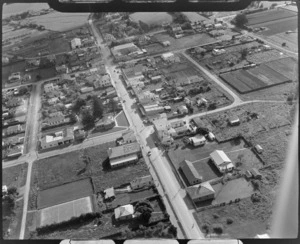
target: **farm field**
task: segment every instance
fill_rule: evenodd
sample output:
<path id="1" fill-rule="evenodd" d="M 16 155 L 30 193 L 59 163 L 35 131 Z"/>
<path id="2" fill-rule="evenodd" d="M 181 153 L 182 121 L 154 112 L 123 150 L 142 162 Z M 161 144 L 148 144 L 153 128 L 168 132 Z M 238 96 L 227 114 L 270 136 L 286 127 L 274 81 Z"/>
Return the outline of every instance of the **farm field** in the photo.
<path id="1" fill-rule="evenodd" d="M 265 63 L 264 65 L 268 67 L 290 79 L 293 80 L 296 78 L 297 67 L 297 63 L 294 59 L 289 57 L 290 58 L 285 58 Z"/>
<path id="2" fill-rule="evenodd" d="M 284 48 L 293 52 L 298 52 L 298 29 L 295 33 L 291 33 L 287 34 L 284 32 L 269 36 L 264 36 L 264 39 L 273 43 L 277 45 L 282 45 L 283 42 L 286 42 L 286 46 Z"/>
<path id="3" fill-rule="evenodd" d="M 208 20 L 207 18 L 201 15 L 196 12 L 181 12 L 185 15 L 186 15 L 191 22 L 195 22 Z"/>
<path id="4" fill-rule="evenodd" d="M 142 21 L 149 25 L 161 25 L 164 23 L 171 23 L 173 19 L 171 15 L 166 12 L 135 12 L 129 16 L 133 21 L 137 23 L 140 21 Z"/>
<path id="5" fill-rule="evenodd" d="M 73 217 L 77 217 L 81 215 L 82 214 L 88 213 L 93 211 L 92 202 L 91 203 L 91 199 L 88 195 L 88 197 L 86 197 L 71 201 L 61 204 L 50 207 L 45 208 L 41 210 L 40 211 L 40 226 L 43 226 L 52 224 L 56 222 L 57 223 L 71 219 Z"/>
<path id="6" fill-rule="evenodd" d="M 251 69 L 245 70 L 242 69 L 223 74 L 219 76 L 227 83 L 241 93 L 245 93 L 275 85 L 287 82 L 289 81 L 289 79 L 264 64 L 259 66 Z"/>
<path id="7" fill-rule="evenodd" d="M 2 174 L 2 184 L 7 186 L 8 187 L 14 186 L 18 188 L 24 186 L 26 182 L 26 178 L 28 165 L 29 164 L 25 163 L 23 164 L 22 164 L 7 168 L 3 169 Z"/>
<path id="8" fill-rule="evenodd" d="M 248 21 L 247 25 L 249 26 L 253 26 L 261 23 L 266 24 L 266 23 L 271 21 L 283 19 L 295 16 L 297 16 L 297 13 L 292 11 L 285 10 L 280 8 L 276 8 L 278 9 L 273 10 L 258 12 L 260 13 L 248 14 L 247 17 Z"/>
<path id="9" fill-rule="evenodd" d="M 263 22 L 259 24 L 253 25 L 250 27 L 257 28 L 255 27 L 260 27 L 262 26 L 268 28 L 267 30 L 260 32 L 260 34 L 265 36 L 269 36 L 284 32 L 288 30 L 292 30 L 293 31 L 297 29 L 298 25 L 298 20 L 297 16 L 293 17 L 292 17 L 284 19 L 280 19 L 273 21 L 265 23 Z"/>
<path id="10" fill-rule="evenodd" d="M 67 202 L 93 194 L 93 189 L 91 180 L 89 178 L 87 179 L 81 180 L 55 187 L 40 191 L 39 190 L 38 199 L 38 208 L 40 209 L 45 208 Z"/>

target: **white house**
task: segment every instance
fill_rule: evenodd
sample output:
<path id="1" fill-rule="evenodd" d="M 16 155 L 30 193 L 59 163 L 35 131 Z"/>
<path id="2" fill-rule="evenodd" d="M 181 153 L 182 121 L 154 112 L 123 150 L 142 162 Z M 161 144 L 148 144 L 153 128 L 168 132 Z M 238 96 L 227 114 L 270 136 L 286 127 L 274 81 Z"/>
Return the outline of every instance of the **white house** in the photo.
<path id="1" fill-rule="evenodd" d="M 214 54 L 212 55 L 220 55 L 226 52 L 225 49 L 213 49 L 212 53 Z"/>
<path id="2" fill-rule="evenodd" d="M 81 39 L 79 38 L 75 38 L 71 40 L 71 48 L 74 49 L 81 47 L 82 43 L 81 45 Z"/>
<path id="3" fill-rule="evenodd" d="M 2 195 L 4 195 L 8 193 L 8 189 L 6 185 L 3 185 L 2 188 Z"/>
<path id="4" fill-rule="evenodd" d="M 206 141 L 205 137 L 200 135 L 195 135 L 197 136 L 191 137 L 189 139 L 192 144 L 192 145 L 196 147 L 197 146 L 203 145 L 207 142 Z"/>
<path id="5" fill-rule="evenodd" d="M 51 92 L 57 89 L 59 87 L 56 86 L 52 83 L 48 83 L 44 85 L 44 91 L 47 93 Z"/>
<path id="6" fill-rule="evenodd" d="M 130 184 L 132 189 L 137 189 L 147 186 L 151 186 L 153 184 L 153 180 L 151 175 L 147 175 L 149 176 L 145 176 L 137 178 L 131 181 Z"/>
<path id="7" fill-rule="evenodd" d="M 65 131 L 60 131 L 55 133 L 51 135 L 47 135 L 40 140 L 40 144 L 42 149 L 52 148 L 58 146 L 71 143 L 74 139 L 73 131 L 71 130 L 63 130 Z"/>
<path id="8" fill-rule="evenodd" d="M 129 204 L 127 205 L 121 206 L 117 208 L 114 211 L 116 221 L 117 220 L 125 220 L 134 218 L 134 209 L 133 205 Z"/>
<path id="9" fill-rule="evenodd" d="M 221 173 L 226 173 L 224 172 L 232 171 L 234 167 L 233 163 L 232 162 L 225 153 L 224 151 L 220 150 L 216 150 L 210 154 L 210 157 L 215 165 Z"/>
<path id="10" fill-rule="evenodd" d="M 84 87 L 80 89 L 81 93 L 86 93 L 94 91 L 94 88 L 92 87 Z"/>
<path id="11" fill-rule="evenodd" d="M 169 52 L 170 53 L 165 53 L 161 55 L 161 58 L 165 61 L 174 61 L 175 59 L 175 57 L 173 53 Z"/>

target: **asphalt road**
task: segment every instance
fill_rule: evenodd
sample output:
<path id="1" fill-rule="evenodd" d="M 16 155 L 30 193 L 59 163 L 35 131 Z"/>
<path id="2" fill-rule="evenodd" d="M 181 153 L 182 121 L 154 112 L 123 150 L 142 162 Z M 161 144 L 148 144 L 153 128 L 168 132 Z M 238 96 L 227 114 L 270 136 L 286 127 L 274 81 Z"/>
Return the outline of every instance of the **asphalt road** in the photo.
<path id="1" fill-rule="evenodd" d="M 123 102 L 123 108 L 127 117 L 128 117 L 131 127 L 134 131 L 141 146 L 146 162 L 153 177 L 158 184 L 157 187 L 164 198 L 164 201 L 172 222 L 178 228 L 178 238 L 183 238 L 200 239 L 205 237 L 200 230 L 192 214 L 188 209 L 183 199 L 184 192 L 182 195 L 181 188 L 169 164 L 165 159 L 163 161 L 162 152 L 154 146 L 154 142 L 151 135 L 153 131 L 152 126 L 144 126 L 141 118 L 140 117 L 133 99 L 131 99 L 121 80 L 119 78 L 119 72 L 116 72 L 115 66 L 112 62 L 109 49 L 102 44 L 102 39 L 98 32 L 95 28 L 91 20 L 90 22 L 92 29 L 103 54 L 103 58 L 107 60 L 107 71 L 110 75 L 112 79 L 114 87 L 116 88 L 118 95 L 126 102 Z M 153 151 L 151 156 L 149 159 L 146 155 L 149 150 Z M 182 232 L 181 227 L 178 222 L 182 224 L 183 230 Z M 148 146 L 152 144 L 152 149 Z"/>

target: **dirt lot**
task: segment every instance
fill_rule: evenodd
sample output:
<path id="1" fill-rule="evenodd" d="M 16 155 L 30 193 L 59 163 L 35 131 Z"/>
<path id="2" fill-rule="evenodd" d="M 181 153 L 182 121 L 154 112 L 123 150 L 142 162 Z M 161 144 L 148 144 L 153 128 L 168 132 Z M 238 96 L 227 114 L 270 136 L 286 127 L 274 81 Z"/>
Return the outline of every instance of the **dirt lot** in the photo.
<path id="1" fill-rule="evenodd" d="M 28 165 L 29 164 L 26 163 L 3 169 L 2 179 L 2 183 L 3 185 L 7 185 L 7 187 L 15 186 L 18 188 L 24 186 L 26 182 L 27 171 Z"/>
<path id="2" fill-rule="evenodd" d="M 29 208 L 33 209 L 37 208 L 36 204 L 37 192 L 37 187 L 41 190 L 86 178 L 91 177 L 92 179 L 95 193 L 112 186 L 118 186 L 132 180 L 137 177 L 149 174 L 146 164 L 141 160 L 137 164 L 118 169 L 110 170 L 108 168 L 107 153 L 107 148 L 115 146 L 115 142 L 109 142 L 111 143 L 102 144 L 97 146 L 91 147 L 57 156 L 40 160 L 34 163 L 32 176 Z M 90 158 L 90 162 L 88 164 L 84 163 L 82 157 L 85 155 Z"/>
<path id="3" fill-rule="evenodd" d="M 268 233 L 271 219 L 274 202 L 276 199 L 276 194 L 280 180 L 281 166 L 276 166 L 266 169 L 259 171 L 264 175 L 260 187 L 260 192 L 257 192 L 260 197 L 257 202 L 253 202 L 250 198 L 242 199 L 241 202 L 229 204 L 223 207 L 218 207 L 199 212 L 194 214 L 200 228 L 205 224 L 209 227 L 209 233 L 212 233 L 212 224 L 222 224 L 223 234 L 227 234 L 232 238 L 252 238 L 257 234 L 261 234 Z M 229 218 L 233 221 L 230 225 L 227 222 Z"/>
<path id="4" fill-rule="evenodd" d="M 70 201 L 80 198 L 88 196 L 92 194 L 93 194 L 93 189 L 91 180 L 88 178 L 83 180 L 77 181 L 52 188 L 51 188 L 45 190 L 39 191 L 38 200 L 38 207 L 39 209 L 44 208 Z"/>

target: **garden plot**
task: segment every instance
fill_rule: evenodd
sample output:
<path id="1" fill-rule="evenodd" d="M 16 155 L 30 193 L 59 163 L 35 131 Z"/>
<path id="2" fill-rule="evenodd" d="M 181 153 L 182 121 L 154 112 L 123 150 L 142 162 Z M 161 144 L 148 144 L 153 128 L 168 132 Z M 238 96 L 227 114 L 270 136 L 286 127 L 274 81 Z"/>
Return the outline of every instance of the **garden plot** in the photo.
<path id="1" fill-rule="evenodd" d="M 79 217 L 80 215 L 92 212 L 93 210 L 91 199 L 90 197 L 85 197 L 75 200 L 71 201 L 61 204 L 46 208 L 42 209 L 40 212 L 40 226 L 44 226 L 54 224 L 52 223 L 57 223 L 71 219 L 73 217 Z"/>
<path id="2" fill-rule="evenodd" d="M 289 57 L 290 58 L 286 58 L 280 59 L 270 62 L 265 63 L 264 65 L 279 73 L 292 80 L 294 80 L 295 79 L 297 75 L 296 76 L 297 63 L 293 58 Z"/>

